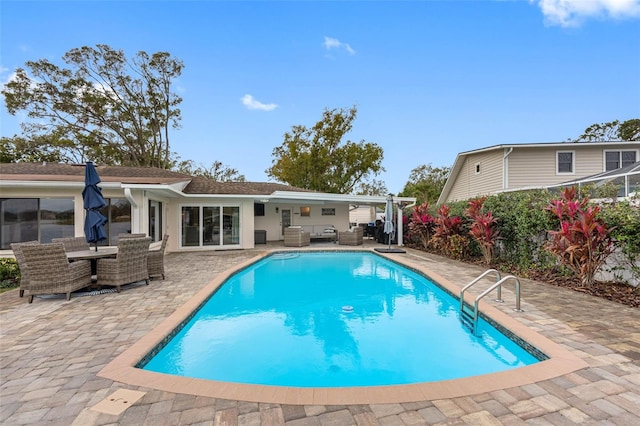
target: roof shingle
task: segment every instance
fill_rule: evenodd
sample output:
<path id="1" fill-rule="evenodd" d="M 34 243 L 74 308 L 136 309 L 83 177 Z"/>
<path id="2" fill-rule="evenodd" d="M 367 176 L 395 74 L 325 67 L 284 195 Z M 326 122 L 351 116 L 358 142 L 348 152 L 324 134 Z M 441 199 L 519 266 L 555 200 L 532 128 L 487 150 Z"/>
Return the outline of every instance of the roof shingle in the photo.
<path id="1" fill-rule="evenodd" d="M 182 192 L 187 194 L 268 195 L 276 191 L 315 192 L 310 190 L 289 186 L 284 184 L 265 182 L 220 182 L 198 176 L 194 177 L 187 174 L 158 168 L 144 167 L 104 166 L 96 165 L 96 169 L 103 182 L 121 182 L 127 184 L 167 184 L 190 181 Z M 0 180 L 51 181 L 73 181 L 80 182 L 84 181 L 85 164 L 37 163 L 0 163 Z"/>

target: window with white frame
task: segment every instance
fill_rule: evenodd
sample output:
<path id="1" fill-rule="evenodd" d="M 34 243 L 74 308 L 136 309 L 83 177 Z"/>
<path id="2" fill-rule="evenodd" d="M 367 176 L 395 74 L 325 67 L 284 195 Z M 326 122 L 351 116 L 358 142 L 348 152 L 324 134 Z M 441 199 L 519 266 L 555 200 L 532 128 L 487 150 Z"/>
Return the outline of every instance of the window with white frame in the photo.
<path id="1" fill-rule="evenodd" d="M 638 152 L 635 150 L 618 150 L 614 151 L 604 151 L 605 159 L 605 171 L 611 171 L 620 168 L 633 164 L 638 160 Z"/>
<path id="2" fill-rule="evenodd" d="M 575 151 L 556 151 L 556 170 L 557 174 L 573 174 L 575 167 Z"/>

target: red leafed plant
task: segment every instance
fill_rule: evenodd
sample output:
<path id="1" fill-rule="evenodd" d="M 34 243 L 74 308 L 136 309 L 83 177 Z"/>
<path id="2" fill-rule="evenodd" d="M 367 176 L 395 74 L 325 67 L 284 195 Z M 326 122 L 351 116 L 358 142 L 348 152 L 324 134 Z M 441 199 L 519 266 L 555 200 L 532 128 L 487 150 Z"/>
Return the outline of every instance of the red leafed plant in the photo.
<path id="1" fill-rule="evenodd" d="M 434 222 L 434 218 L 428 211 L 429 204 L 426 202 L 420 205 L 416 205 L 413 210 L 411 218 L 408 225 L 408 229 L 409 237 L 420 242 L 424 249 L 428 248 L 429 243 L 433 230 Z"/>
<path id="2" fill-rule="evenodd" d="M 456 257 L 463 257 L 467 247 L 462 246 L 463 240 L 459 238 L 462 226 L 462 219 L 457 216 L 450 216 L 450 209 L 448 205 L 443 205 L 436 211 L 437 215 L 434 219 L 435 225 L 432 239 L 434 246 L 447 254 Z"/>
<path id="3" fill-rule="evenodd" d="M 465 212 L 472 221 L 470 228 L 469 233 L 479 245 L 484 257 L 485 263 L 490 264 L 493 257 L 493 251 L 497 240 L 499 236 L 499 231 L 497 227 L 497 220 L 490 211 L 483 214 L 481 211 L 486 197 L 481 197 L 469 201 L 469 206 Z"/>
<path id="4" fill-rule="evenodd" d="M 595 275 L 598 270 L 605 262 L 607 258 L 613 251 L 614 247 L 610 233 L 612 229 L 607 229 L 606 225 L 596 217 L 600 209 L 597 205 L 587 207 L 588 199 L 586 198 L 580 201 L 575 200 L 575 187 L 564 189 L 559 199 L 552 200 L 546 209 L 554 213 L 560 222 L 558 231 L 549 231 L 550 239 L 544 247 L 559 259 L 560 263 L 568 267 L 578 275 L 583 286 L 589 286 L 593 284 Z"/>

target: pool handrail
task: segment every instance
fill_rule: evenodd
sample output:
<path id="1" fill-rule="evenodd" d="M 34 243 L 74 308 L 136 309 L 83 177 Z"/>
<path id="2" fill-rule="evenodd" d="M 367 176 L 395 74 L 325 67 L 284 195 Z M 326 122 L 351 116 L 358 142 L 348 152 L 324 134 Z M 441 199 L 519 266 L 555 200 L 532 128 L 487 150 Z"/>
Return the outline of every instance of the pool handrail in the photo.
<path id="1" fill-rule="evenodd" d="M 464 315 L 471 317 L 472 321 L 472 330 L 474 335 L 476 335 L 477 329 L 477 325 L 479 314 L 479 310 L 478 305 L 480 300 L 486 296 L 497 287 L 500 288 L 503 283 L 511 279 L 515 280 L 515 292 L 516 301 L 514 311 L 517 312 L 524 312 L 521 308 L 520 297 L 520 282 L 517 277 L 512 275 L 508 275 L 501 279 L 490 287 L 481 293 L 475 298 L 473 310 L 472 312 L 468 312 L 463 309 L 460 314 L 464 317 Z M 503 302 L 501 299 L 499 302 Z"/>
<path id="2" fill-rule="evenodd" d="M 488 269 L 481 274 L 462 288 L 460 292 L 460 312 L 464 312 L 464 292 L 474 285 L 484 277 L 491 273 L 496 273 L 496 282 L 499 282 L 501 280 L 501 276 L 500 272 L 495 269 Z M 501 286 L 498 286 L 498 290 L 497 301 L 501 301 Z"/>

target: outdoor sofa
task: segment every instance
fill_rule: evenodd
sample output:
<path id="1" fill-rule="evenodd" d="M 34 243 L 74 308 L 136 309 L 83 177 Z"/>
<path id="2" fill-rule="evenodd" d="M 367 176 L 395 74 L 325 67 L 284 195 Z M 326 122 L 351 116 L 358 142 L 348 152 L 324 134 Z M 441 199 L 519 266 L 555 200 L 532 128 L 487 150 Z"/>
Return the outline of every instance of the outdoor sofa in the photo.
<path id="1" fill-rule="evenodd" d="M 308 232 L 311 240 L 326 239 L 335 241 L 337 238 L 337 234 L 336 230 L 333 225 L 302 225 L 302 229 L 306 232 Z"/>

